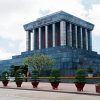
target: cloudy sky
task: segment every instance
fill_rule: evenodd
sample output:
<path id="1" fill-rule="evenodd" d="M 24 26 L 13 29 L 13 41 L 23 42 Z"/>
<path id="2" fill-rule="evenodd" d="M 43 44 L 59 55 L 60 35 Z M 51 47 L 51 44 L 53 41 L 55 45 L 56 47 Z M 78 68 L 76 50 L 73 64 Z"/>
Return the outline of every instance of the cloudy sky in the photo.
<path id="1" fill-rule="evenodd" d="M 57 11 L 62 10 L 66 12 L 81 18 L 94 24 L 96 24 L 95 25 L 92 37 L 93 41 L 93 50 L 98 52 L 99 54 L 100 52 L 100 15 L 100 0 L 0 0 L 0 60 L 11 58 L 12 55 L 16 55 L 21 53 L 21 52 L 26 50 L 25 43 L 26 45 L 26 33 L 23 28 L 23 25 L 30 22 L 35 20 L 40 17 Z"/>

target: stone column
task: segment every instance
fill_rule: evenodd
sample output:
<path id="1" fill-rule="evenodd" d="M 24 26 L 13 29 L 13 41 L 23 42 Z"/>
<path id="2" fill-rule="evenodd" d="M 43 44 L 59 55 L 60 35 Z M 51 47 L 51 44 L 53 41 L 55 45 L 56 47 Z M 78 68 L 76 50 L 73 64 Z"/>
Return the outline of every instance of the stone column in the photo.
<path id="1" fill-rule="evenodd" d="M 82 31 L 82 27 L 80 27 L 80 40 L 81 44 L 80 42 L 81 46 L 81 49 L 83 49 L 83 38 Z"/>
<path id="2" fill-rule="evenodd" d="M 89 29 L 88 34 L 88 50 L 92 51 L 92 33 Z"/>
<path id="3" fill-rule="evenodd" d="M 90 31 L 90 49 L 92 52 L 92 31 Z"/>
<path id="4" fill-rule="evenodd" d="M 75 47 L 78 48 L 78 43 L 77 40 L 78 42 L 77 35 L 77 26 L 75 24 Z"/>
<path id="5" fill-rule="evenodd" d="M 86 37 L 85 42 L 86 50 L 88 50 L 88 36 L 87 29 L 85 29 L 85 39 Z"/>
<path id="6" fill-rule="evenodd" d="M 48 48 L 48 26 L 45 26 L 45 48 Z"/>
<path id="7" fill-rule="evenodd" d="M 35 40 L 34 38 L 35 38 L 34 34 L 35 36 L 34 30 L 33 28 L 33 38 L 32 36 L 33 40 L 32 43 L 33 41 L 33 46 L 32 44 L 33 48 L 34 51 L 35 48 L 35 42 L 34 44 Z"/>
<path id="8" fill-rule="evenodd" d="M 31 31 L 27 31 L 26 36 L 26 51 L 30 51 L 31 49 Z"/>
<path id="9" fill-rule="evenodd" d="M 61 45 L 61 46 L 66 45 L 66 22 L 65 21 L 61 21 L 60 24 L 60 33 L 61 43 L 60 41 Z"/>
<path id="10" fill-rule="evenodd" d="M 55 47 L 55 24 L 56 23 L 52 24 L 53 36 L 53 40 L 52 38 L 53 42 L 53 47 Z"/>
<path id="11" fill-rule="evenodd" d="M 68 34 L 67 33 L 68 37 L 67 35 L 68 39 L 68 46 L 71 46 L 72 48 L 72 24 L 70 23 L 69 22 L 67 30 Z"/>
<path id="12" fill-rule="evenodd" d="M 33 31 L 32 29 L 31 35 L 30 39 L 31 37 L 31 50 L 33 50 Z"/>
<path id="13" fill-rule="evenodd" d="M 39 27 L 39 49 L 41 49 L 41 27 Z"/>

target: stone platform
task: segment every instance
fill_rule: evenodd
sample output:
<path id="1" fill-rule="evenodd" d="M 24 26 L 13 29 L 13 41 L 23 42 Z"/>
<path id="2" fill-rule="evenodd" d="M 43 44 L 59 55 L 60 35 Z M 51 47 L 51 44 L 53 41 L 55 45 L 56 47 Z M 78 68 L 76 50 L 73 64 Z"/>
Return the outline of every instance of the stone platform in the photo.
<path id="1" fill-rule="evenodd" d="M 75 48 L 67 46 L 60 46 L 51 48 L 36 50 L 24 52 L 21 53 L 21 55 L 12 56 L 12 59 L 11 59 L 0 61 L 0 71 L 4 70 L 5 69 L 10 69 L 8 68 L 12 65 L 18 66 L 23 65 L 23 60 L 24 62 L 25 57 L 27 57 L 31 56 L 36 53 L 41 53 L 46 54 L 53 58 L 53 60 L 54 58 L 56 62 L 56 66 L 55 67 L 60 69 L 61 71 L 61 75 L 64 76 L 73 76 L 75 74 L 75 70 L 80 68 L 87 69 L 88 65 L 91 63 L 92 63 L 92 67 L 94 71 L 94 74 L 98 72 L 100 73 L 100 55 L 98 54 L 96 53 L 98 52 L 91 51 L 80 49 Z"/>

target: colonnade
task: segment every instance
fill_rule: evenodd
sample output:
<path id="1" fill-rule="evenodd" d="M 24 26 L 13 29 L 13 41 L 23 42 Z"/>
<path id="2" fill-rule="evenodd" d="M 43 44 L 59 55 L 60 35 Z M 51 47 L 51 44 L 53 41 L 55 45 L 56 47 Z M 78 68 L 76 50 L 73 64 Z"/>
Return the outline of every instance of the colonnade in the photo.
<path id="1" fill-rule="evenodd" d="M 79 48 L 92 51 L 92 41 L 91 30 L 88 29 L 84 27 L 80 26 L 77 25 L 69 22 L 64 21 L 60 21 L 60 22 L 53 23 L 48 25 L 39 27 L 34 29 L 31 31 L 27 31 L 26 42 L 26 47 L 27 51 L 40 49 L 59 46 L 64 46 L 64 45 L 72 47 Z"/>

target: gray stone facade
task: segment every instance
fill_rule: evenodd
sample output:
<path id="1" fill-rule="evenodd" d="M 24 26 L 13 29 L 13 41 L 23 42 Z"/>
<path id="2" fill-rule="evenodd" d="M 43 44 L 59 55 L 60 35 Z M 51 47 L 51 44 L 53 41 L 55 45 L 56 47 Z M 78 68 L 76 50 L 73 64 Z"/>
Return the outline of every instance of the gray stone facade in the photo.
<path id="1" fill-rule="evenodd" d="M 97 72 L 100 71 L 100 55 L 97 54 L 97 52 L 80 49 L 77 49 L 72 47 L 66 46 L 59 46 L 57 47 L 50 48 L 44 49 L 36 50 L 24 52 L 21 53 L 21 55 L 13 56 L 12 59 L 3 61 L 0 61 L 0 69 L 8 68 L 12 65 L 17 65 L 15 66 L 23 65 L 23 62 L 24 58 L 32 55 L 35 53 L 40 53 L 38 52 L 45 54 L 46 54 L 55 59 L 56 61 L 56 65 L 55 67 L 59 68 L 61 71 L 63 76 L 67 76 L 74 75 L 75 70 L 79 68 L 87 69 L 86 68 L 88 67 L 86 63 L 87 62 L 89 61 L 90 63 L 90 61 L 93 62 L 93 66 L 92 66 L 94 70 L 94 74 L 95 73 Z M 83 61 L 85 60 L 86 62 Z"/>
<path id="2" fill-rule="evenodd" d="M 53 14 L 40 18 L 33 22 L 29 23 L 25 25 L 24 24 L 24 28 L 27 34 L 26 42 L 26 51 L 29 51 L 39 49 L 54 47 L 59 46 L 64 46 L 64 45 L 73 47 L 78 48 L 89 50 L 92 50 L 92 43 L 91 32 L 93 29 L 94 25 L 88 22 L 84 21 L 81 19 L 69 14 L 62 11 L 60 11 L 58 12 Z M 31 39 L 31 38 L 33 35 L 33 43 Z"/>
<path id="3" fill-rule="evenodd" d="M 12 59 L 1 61 L 0 62 L 0 70 L 5 70 L 3 69 L 8 68 L 12 65 L 19 66 L 19 65 L 23 65 L 23 61 L 25 57 L 31 56 L 35 53 L 43 53 L 48 55 L 55 59 L 56 63 L 56 65 L 55 67 L 60 69 L 61 71 L 62 76 L 71 76 L 75 74 L 75 70 L 80 68 L 87 69 L 87 68 L 90 64 L 91 63 L 94 70 L 94 73 L 100 72 L 100 55 L 96 52 L 92 51 L 92 32 L 94 25 L 81 19 L 69 14 L 62 11 L 55 13 L 38 19 L 35 21 L 24 25 L 24 28 L 27 34 L 26 39 L 26 52 L 22 52 L 21 55 L 17 55 L 12 57 Z M 33 38 L 33 42 L 32 43 L 31 38 Z M 32 48 L 30 47 L 33 46 Z"/>
<path id="4" fill-rule="evenodd" d="M 33 30 L 34 28 L 38 28 L 40 26 L 48 25 L 48 24 L 60 21 L 61 20 L 67 20 L 68 21 L 76 24 L 90 29 L 92 30 L 93 28 L 93 24 L 90 23 L 83 20 L 72 15 L 62 11 L 60 11 L 55 13 L 54 13 L 44 17 L 40 18 L 39 17 L 36 21 L 29 23 L 25 25 L 24 26 L 25 31 Z"/>

